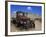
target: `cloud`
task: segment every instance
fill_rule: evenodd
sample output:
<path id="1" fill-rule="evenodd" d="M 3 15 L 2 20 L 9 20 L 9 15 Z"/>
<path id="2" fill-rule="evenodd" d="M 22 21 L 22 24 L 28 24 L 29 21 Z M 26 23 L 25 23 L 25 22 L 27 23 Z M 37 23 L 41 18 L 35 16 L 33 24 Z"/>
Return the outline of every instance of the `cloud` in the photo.
<path id="1" fill-rule="evenodd" d="M 27 7 L 28 10 L 32 10 L 32 8 L 31 7 Z"/>

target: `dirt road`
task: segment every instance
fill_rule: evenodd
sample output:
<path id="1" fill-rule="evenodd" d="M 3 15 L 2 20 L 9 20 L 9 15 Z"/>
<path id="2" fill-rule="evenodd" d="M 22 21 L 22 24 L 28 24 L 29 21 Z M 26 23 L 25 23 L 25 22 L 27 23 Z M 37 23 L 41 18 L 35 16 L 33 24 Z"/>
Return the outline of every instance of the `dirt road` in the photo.
<path id="1" fill-rule="evenodd" d="M 42 26 L 40 21 L 38 20 L 36 20 L 35 23 L 35 28 L 33 29 L 34 28 L 28 30 L 32 31 L 37 31 L 41 30 L 41 26 Z M 19 28 L 15 28 L 17 27 L 13 24 L 11 24 L 11 32 L 21 31 L 20 30 Z"/>

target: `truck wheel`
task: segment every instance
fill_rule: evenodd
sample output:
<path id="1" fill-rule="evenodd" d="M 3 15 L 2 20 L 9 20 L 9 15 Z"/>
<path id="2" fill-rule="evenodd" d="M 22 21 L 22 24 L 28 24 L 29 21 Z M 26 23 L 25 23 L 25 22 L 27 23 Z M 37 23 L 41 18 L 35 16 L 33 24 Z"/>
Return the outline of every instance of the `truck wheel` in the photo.
<path id="1" fill-rule="evenodd" d="M 32 28 L 35 28 L 35 24 L 34 21 L 31 20 L 30 23 Z"/>
<path id="2" fill-rule="evenodd" d="M 13 24 L 16 24 L 16 20 L 13 20 Z"/>

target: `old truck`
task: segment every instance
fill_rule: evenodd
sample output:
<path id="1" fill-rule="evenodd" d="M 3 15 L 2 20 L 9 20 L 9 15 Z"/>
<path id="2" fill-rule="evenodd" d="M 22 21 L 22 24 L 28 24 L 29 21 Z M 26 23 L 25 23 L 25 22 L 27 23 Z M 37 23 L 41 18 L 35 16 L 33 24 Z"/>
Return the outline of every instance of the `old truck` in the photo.
<path id="1" fill-rule="evenodd" d="M 17 18 L 13 19 L 13 23 L 17 25 L 16 26 L 21 28 L 24 29 L 35 28 L 35 24 L 33 20 L 29 19 L 31 18 L 26 16 L 28 16 L 28 13 L 27 12 L 17 11 L 16 13 L 16 17 Z"/>

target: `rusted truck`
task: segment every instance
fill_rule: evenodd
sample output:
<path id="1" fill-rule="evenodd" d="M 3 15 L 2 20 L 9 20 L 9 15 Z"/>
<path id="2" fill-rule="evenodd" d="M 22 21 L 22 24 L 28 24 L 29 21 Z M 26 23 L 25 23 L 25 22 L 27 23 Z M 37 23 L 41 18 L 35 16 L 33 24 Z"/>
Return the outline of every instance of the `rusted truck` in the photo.
<path id="1" fill-rule="evenodd" d="M 13 23 L 17 25 L 16 26 L 21 28 L 24 29 L 35 28 L 35 24 L 33 20 L 29 20 L 31 19 L 28 17 L 27 18 L 28 14 L 27 12 L 17 11 L 16 13 L 16 17 L 17 18 L 13 19 Z"/>

